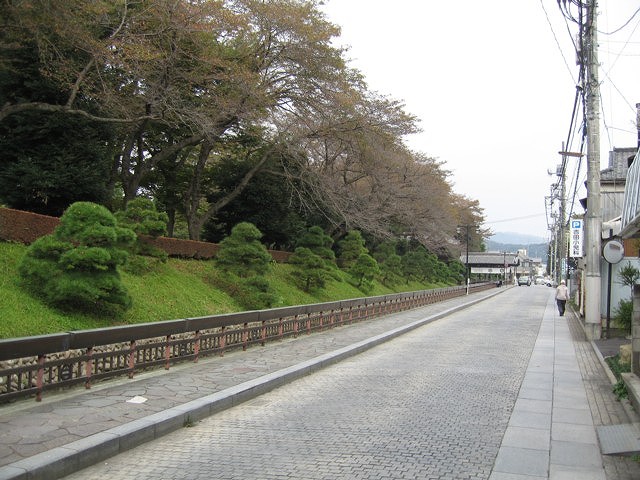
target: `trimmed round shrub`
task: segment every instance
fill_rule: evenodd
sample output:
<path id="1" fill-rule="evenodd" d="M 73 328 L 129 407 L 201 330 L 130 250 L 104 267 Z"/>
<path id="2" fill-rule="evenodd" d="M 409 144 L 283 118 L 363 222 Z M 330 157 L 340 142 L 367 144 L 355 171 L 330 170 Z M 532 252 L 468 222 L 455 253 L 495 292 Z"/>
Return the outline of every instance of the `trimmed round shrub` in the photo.
<path id="1" fill-rule="evenodd" d="M 77 202 L 69 207 L 60 220 L 60 224 L 51 235 L 40 238 L 30 246 L 19 265 L 19 272 L 25 286 L 32 292 L 47 302 L 61 308 L 72 310 L 114 312 L 131 306 L 131 300 L 121 281 L 117 268 L 125 263 L 128 255 L 127 248 L 131 247 L 137 237 L 131 229 L 118 227 L 115 217 L 104 207 L 90 202 Z"/>
<path id="2" fill-rule="evenodd" d="M 247 277 L 255 275 L 261 275 L 267 273 L 272 259 L 265 246 L 260 241 L 262 234 L 259 229 L 252 224 L 247 222 L 241 222 L 232 229 L 231 235 L 222 240 L 219 251 L 216 255 L 216 264 L 223 270 L 234 274 L 240 277 Z"/>

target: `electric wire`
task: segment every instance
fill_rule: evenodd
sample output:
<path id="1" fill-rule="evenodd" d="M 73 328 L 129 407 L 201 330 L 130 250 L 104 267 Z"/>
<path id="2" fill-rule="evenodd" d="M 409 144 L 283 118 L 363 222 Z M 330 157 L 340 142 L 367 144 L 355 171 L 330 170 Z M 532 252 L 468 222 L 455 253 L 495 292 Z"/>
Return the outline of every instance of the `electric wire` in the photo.
<path id="1" fill-rule="evenodd" d="M 607 123 L 604 105 L 602 96 L 599 97 L 600 102 L 600 106 L 602 118 L 602 120 L 605 130 L 606 133 L 610 151 L 612 148 L 613 143 L 612 141 L 609 127 Z"/>
<path id="2" fill-rule="evenodd" d="M 621 56 L 622 53 L 629 44 L 631 39 L 640 25 L 640 18 L 624 43 L 620 51 L 615 57 L 611 65 L 605 73 L 606 77 L 610 76 L 608 74 L 614 67 L 617 62 Z"/>
<path id="3" fill-rule="evenodd" d="M 568 63 L 555 32 L 547 11 L 544 5 L 543 0 L 540 0 L 540 4 L 542 8 L 557 47 L 563 59 L 565 65 L 574 84 L 576 83 L 573 73 Z M 575 43 L 574 46 L 575 49 Z"/>
<path id="4" fill-rule="evenodd" d="M 568 208 L 567 222 L 566 227 L 568 224 L 569 220 L 573 214 L 575 203 L 577 196 L 577 192 L 580 184 L 579 180 L 582 163 L 583 156 L 579 157 L 575 175 L 571 177 L 576 180 L 573 186 L 573 193 L 571 196 L 571 202 L 569 210 Z M 586 134 L 582 139 L 580 148 L 580 152 L 583 152 L 585 144 L 586 138 Z"/>
<path id="5" fill-rule="evenodd" d="M 612 35 L 620 31 L 626 27 L 640 11 L 639 7 L 628 20 L 620 27 L 610 32 L 603 32 L 599 30 L 598 29 L 598 33 L 600 33 L 604 35 Z"/>

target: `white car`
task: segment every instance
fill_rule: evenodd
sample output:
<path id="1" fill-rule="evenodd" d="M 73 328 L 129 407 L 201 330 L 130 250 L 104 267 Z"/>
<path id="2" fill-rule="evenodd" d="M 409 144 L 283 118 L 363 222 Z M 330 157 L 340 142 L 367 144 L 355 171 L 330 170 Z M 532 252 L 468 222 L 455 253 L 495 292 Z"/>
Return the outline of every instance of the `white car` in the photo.
<path id="1" fill-rule="evenodd" d="M 518 286 L 527 285 L 525 286 L 530 286 L 531 284 L 531 280 L 529 276 L 525 275 L 520 275 L 522 276 L 518 277 Z"/>

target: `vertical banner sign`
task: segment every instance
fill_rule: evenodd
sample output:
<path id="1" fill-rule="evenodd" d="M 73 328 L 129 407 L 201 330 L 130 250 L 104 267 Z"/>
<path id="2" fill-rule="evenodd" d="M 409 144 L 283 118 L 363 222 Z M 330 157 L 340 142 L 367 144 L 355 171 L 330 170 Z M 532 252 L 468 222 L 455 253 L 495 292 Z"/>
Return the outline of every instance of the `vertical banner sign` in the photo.
<path id="1" fill-rule="evenodd" d="M 583 221 L 574 219 L 570 221 L 571 226 L 570 233 L 569 256 L 574 258 L 579 257 L 583 257 Z"/>

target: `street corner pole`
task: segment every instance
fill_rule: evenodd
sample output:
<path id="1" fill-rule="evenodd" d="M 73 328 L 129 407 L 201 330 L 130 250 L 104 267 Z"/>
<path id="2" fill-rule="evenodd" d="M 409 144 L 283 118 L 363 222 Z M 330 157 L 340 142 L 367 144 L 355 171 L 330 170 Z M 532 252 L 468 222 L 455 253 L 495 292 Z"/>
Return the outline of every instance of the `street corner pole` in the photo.
<path id="1" fill-rule="evenodd" d="M 584 80 L 586 97 L 587 137 L 587 207 L 585 227 L 586 231 L 585 310 L 585 332 L 589 340 L 599 339 L 601 335 L 601 280 L 600 270 L 602 214 L 600 193 L 600 154 L 599 121 L 599 90 L 597 44 L 597 0 L 590 0 L 585 27 L 586 76 Z"/>
<path id="2" fill-rule="evenodd" d="M 469 255 L 469 227 L 467 224 L 466 229 L 466 295 L 469 295 L 470 279 Z"/>

